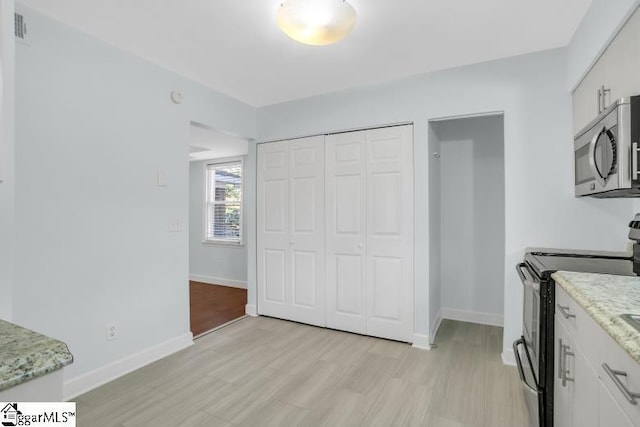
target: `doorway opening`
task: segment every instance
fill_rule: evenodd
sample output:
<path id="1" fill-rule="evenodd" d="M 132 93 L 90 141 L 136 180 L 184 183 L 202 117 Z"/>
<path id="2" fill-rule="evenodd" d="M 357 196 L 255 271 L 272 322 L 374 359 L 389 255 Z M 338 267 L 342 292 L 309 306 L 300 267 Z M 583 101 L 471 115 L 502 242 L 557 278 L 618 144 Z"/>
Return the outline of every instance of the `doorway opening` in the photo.
<path id="1" fill-rule="evenodd" d="M 429 122 L 429 147 L 430 277 L 430 314 L 432 329 L 430 337 L 434 337 L 441 319 L 448 319 L 503 327 L 504 296 L 505 216 L 504 131 L 504 117 L 501 113 L 483 116 L 455 118 Z"/>
<path id="2" fill-rule="evenodd" d="M 244 241 L 245 225 L 243 211 L 244 161 L 248 152 L 248 140 L 199 123 L 191 122 L 189 140 L 189 265 L 190 325 L 193 336 L 197 338 L 245 316 L 247 301 L 247 249 Z"/>

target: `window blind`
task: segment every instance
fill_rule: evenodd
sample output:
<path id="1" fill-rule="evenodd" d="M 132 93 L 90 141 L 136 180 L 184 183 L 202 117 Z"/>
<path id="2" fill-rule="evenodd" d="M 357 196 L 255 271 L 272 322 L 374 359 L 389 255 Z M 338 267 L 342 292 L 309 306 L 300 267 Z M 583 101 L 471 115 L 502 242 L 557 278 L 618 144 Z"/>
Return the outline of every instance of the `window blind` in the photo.
<path id="1" fill-rule="evenodd" d="M 205 241 L 220 241 L 240 244 L 242 232 L 242 181 L 243 173 L 241 160 L 208 164 L 206 176 L 207 183 L 206 208 Z"/>

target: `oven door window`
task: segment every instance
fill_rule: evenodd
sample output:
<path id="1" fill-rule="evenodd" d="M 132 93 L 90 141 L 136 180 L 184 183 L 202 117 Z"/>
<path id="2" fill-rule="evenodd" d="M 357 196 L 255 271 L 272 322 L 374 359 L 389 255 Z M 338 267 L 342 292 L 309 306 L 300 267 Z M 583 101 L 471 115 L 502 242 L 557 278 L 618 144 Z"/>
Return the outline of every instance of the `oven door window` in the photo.
<path id="1" fill-rule="evenodd" d="M 539 338 L 540 294 L 539 289 L 536 289 L 530 285 L 532 284 L 525 281 L 524 286 L 524 320 L 523 324 L 525 343 L 527 345 L 529 353 L 532 359 L 535 377 L 538 378 L 539 346 Z"/>
<path id="2" fill-rule="evenodd" d="M 589 156 L 589 143 L 581 148 L 575 151 L 575 181 L 576 185 L 590 182 L 595 180 L 594 174 L 592 169 L 590 165 Z"/>

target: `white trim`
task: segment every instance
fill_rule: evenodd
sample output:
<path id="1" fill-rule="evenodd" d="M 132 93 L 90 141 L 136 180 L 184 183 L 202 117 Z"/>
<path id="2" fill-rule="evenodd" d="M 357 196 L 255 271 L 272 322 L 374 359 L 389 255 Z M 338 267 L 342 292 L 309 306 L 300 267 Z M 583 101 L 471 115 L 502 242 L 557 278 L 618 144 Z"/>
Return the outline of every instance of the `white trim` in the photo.
<path id="1" fill-rule="evenodd" d="M 442 318 L 447 319 L 468 322 L 494 326 L 503 326 L 503 315 L 462 310 L 457 309 L 443 308 L 442 311 Z"/>
<path id="2" fill-rule="evenodd" d="M 254 304 L 247 304 L 245 307 L 245 313 L 249 316 L 254 317 L 258 317 L 257 306 Z"/>
<path id="3" fill-rule="evenodd" d="M 362 131 L 369 130 L 374 130 L 384 128 L 394 127 L 405 126 L 409 125 L 414 126 L 415 123 L 412 121 L 406 121 L 402 122 L 398 122 L 374 125 L 362 127 L 351 128 L 335 129 L 329 132 L 306 134 L 294 136 L 288 138 L 271 140 L 256 141 L 256 145 L 272 143 L 277 142 L 281 142 L 293 140 L 313 137 L 320 136 L 328 136 L 332 135 L 345 133 Z"/>
<path id="4" fill-rule="evenodd" d="M 431 350 L 431 346 L 430 342 L 429 335 L 414 333 L 413 336 L 413 342 L 412 347 L 417 349 L 424 350 Z"/>
<path id="5" fill-rule="evenodd" d="M 194 274 L 189 274 L 189 280 L 209 284 L 216 285 L 220 285 L 229 287 L 247 289 L 247 282 L 230 279 L 220 278 L 210 276 Z"/>
<path id="6" fill-rule="evenodd" d="M 221 247 L 232 248 L 244 248 L 245 245 L 239 242 L 235 241 L 213 240 L 203 240 L 200 242 L 204 245 L 209 246 Z"/>
<path id="7" fill-rule="evenodd" d="M 214 332 L 241 320 L 248 317 L 246 314 L 223 324 L 215 327 L 200 334 L 193 337 L 194 341 L 195 340 L 202 337 Z"/>
<path id="8" fill-rule="evenodd" d="M 504 116 L 504 111 L 492 111 L 488 112 L 483 112 L 463 114 L 454 116 L 447 116 L 432 118 L 428 120 L 429 123 L 434 122 L 448 121 L 450 120 L 470 118 L 490 117 L 499 116 Z"/>
<path id="9" fill-rule="evenodd" d="M 504 365 L 515 366 L 516 366 L 515 353 L 514 355 L 513 349 L 508 348 L 504 348 L 501 357 Z"/>
<path id="10" fill-rule="evenodd" d="M 435 318 L 430 327 L 429 335 L 430 337 L 430 344 L 433 344 L 440 326 L 443 319 L 443 312 L 441 307 L 435 317 Z"/>
<path id="11" fill-rule="evenodd" d="M 63 392 L 64 400 L 68 401 L 80 395 L 127 374 L 158 360 L 191 346 L 193 343 L 193 337 L 191 331 L 161 343 L 120 359 L 91 371 L 65 381 L 63 387 Z"/>

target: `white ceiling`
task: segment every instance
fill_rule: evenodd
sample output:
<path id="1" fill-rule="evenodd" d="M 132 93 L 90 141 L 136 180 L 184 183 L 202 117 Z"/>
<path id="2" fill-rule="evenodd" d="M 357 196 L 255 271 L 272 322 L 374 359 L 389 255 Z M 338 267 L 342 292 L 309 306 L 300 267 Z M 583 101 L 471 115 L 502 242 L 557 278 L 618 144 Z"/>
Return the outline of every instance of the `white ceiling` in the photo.
<path id="1" fill-rule="evenodd" d="M 567 45 L 592 0 L 349 0 L 359 14 L 355 30 L 338 44 L 327 46 L 309 46 L 296 43 L 280 32 L 275 23 L 275 14 L 281 0 L 20 0 L 25 4 L 105 41 L 254 106 L 262 106 L 362 85 L 373 84 L 425 72 L 538 51 Z"/>
<path id="2" fill-rule="evenodd" d="M 195 161 L 209 159 L 216 159 L 246 155 L 248 152 L 248 140 L 234 136 L 225 133 L 193 122 L 190 127 L 189 153 L 190 161 Z"/>

